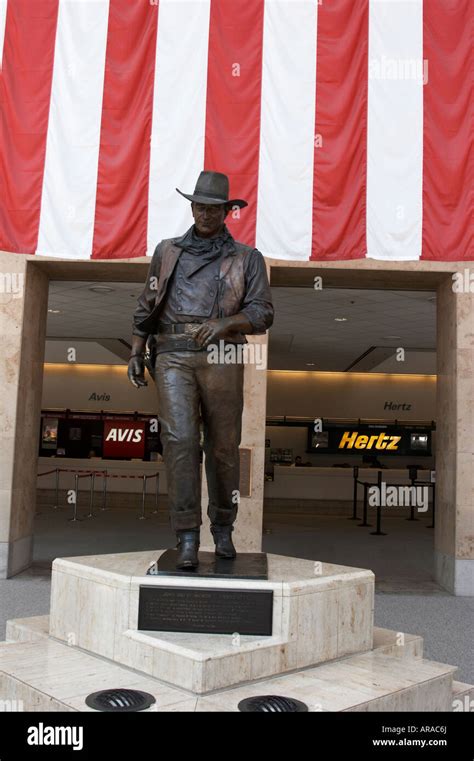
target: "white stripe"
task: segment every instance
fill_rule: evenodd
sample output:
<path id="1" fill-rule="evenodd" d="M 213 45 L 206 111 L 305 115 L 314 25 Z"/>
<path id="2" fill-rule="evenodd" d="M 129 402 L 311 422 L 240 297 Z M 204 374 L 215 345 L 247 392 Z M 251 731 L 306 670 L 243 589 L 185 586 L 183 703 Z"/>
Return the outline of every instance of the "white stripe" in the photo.
<path id="1" fill-rule="evenodd" d="M 383 0 L 370 0 L 369 11 L 368 143 L 367 150 L 367 257 L 390 260 L 417 260 L 421 254 L 422 220 L 423 126 L 423 0 L 400 0 L 394 3 Z"/>
<path id="2" fill-rule="evenodd" d="M 37 254 L 78 259 L 89 258 L 92 250 L 100 137 L 109 0 L 97 0 L 93 3 L 74 0 L 60 0 L 56 36 L 52 86 Z"/>
<path id="3" fill-rule="evenodd" d="M 4 41 L 6 20 L 7 4 L 7 0 L 0 0 L 0 70 L 2 69 L 3 53 Z"/>
<path id="4" fill-rule="evenodd" d="M 265 255 L 283 259 L 308 260 L 311 254 L 315 112 L 317 19 L 317 0 L 266 0 L 264 17 L 261 121 L 258 200 L 256 234 L 257 246 Z"/>
<path id="5" fill-rule="evenodd" d="M 198 176 L 204 165 L 207 77 L 210 7 L 210 0 L 178 2 L 174 0 L 160 0 L 159 8 L 154 90 L 150 165 L 147 255 L 151 255 L 158 242 L 162 239 L 182 234 L 193 222 L 189 202 L 176 192 L 176 187 L 186 193 L 192 193 Z"/>

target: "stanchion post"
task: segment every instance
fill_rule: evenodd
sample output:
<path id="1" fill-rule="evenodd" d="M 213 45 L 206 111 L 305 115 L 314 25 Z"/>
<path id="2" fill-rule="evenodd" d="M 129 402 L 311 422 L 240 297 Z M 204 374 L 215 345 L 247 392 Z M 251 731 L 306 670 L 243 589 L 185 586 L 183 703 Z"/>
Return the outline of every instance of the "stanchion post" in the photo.
<path id="1" fill-rule="evenodd" d="M 417 473 L 417 468 L 413 467 L 409 469 L 409 475 L 412 489 L 414 490 L 418 474 Z M 411 499 L 410 504 L 410 517 L 405 520 L 412 521 L 418 521 L 419 519 L 414 516 L 414 511 L 415 507 L 414 503 L 414 499 Z M 413 497 L 413 492 L 412 495 Z"/>
<path id="2" fill-rule="evenodd" d="M 155 476 L 155 510 L 151 513 L 154 514 L 158 514 L 158 503 L 159 483 L 159 473 L 157 472 Z"/>
<path id="3" fill-rule="evenodd" d="M 372 524 L 367 523 L 367 502 L 368 502 L 367 498 L 368 486 L 371 485 L 367 482 L 363 482 L 364 491 L 363 512 L 363 519 L 362 523 L 358 524 L 359 527 L 371 527 Z"/>
<path id="4" fill-rule="evenodd" d="M 55 480 L 55 503 L 53 507 L 53 511 L 59 509 L 59 477 L 60 469 L 56 467 Z"/>
<path id="5" fill-rule="evenodd" d="M 371 535 L 385 535 L 387 534 L 381 531 L 381 498 L 382 488 L 381 490 L 382 482 L 382 473 L 379 469 L 378 473 L 378 477 L 377 481 L 379 493 L 379 497 L 378 501 L 376 519 L 376 532 L 370 532 Z"/>
<path id="6" fill-rule="evenodd" d="M 358 478 L 358 473 L 359 469 L 358 466 L 354 466 L 353 469 L 353 511 L 352 516 L 349 517 L 349 520 L 358 520 L 357 511 L 357 500 Z"/>
<path id="7" fill-rule="evenodd" d="M 102 506 L 99 510 L 104 511 L 109 510 L 106 506 L 107 494 L 107 481 L 108 475 L 107 470 L 104 470 L 102 476 L 103 474 L 103 495 Z"/>
<path id="8" fill-rule="evenodd" d="M 95 485 L 95 471 L 92 471 L 90 475 L 90 503 L 89 508 L 90 506 L 89 512 L 86 516 L 86 518 L 90 518 L 94 517 L 93 510 L 94 487 Z"/>
<path id="9" fill-rule="evenodd" d="M 73 517 L 67 520 L 70 522 L 79 522 L 83 519 L 78 518 L 77 515 L 77 507 L 79 492 L 79 477 L 77 473 L 75 475 L 75 498 L 73 512 Z"/>
<path id="10" fill-rule="evenodd" d="M 146 489 L 146 484 L 147 478 L 145 474 L 143 476 L 142 503 L 142 508 L 141 515 L 137 517 L 140 520 L 146 520 L 145 511 Z"/>

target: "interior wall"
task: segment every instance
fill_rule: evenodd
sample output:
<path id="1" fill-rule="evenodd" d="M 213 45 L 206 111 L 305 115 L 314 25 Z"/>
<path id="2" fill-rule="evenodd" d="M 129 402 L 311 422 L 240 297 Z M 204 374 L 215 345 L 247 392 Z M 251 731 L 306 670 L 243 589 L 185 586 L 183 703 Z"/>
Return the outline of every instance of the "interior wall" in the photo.
<path id="1" fill-rule="evenodd" d="M 267 416 L 338 417 L 357 417 L 408 420 L 431 420 L 435 418 L 436 402 L 436 376 L 392 375 L 369 373 L 334 373 L 267 371 Z M 156 411 L 156 391 L 150 377 L 147 388 L 136 389 L 128 382 L 126 366 L 110 365 L 84 365 L 72 364 L 45 364 L 42 401 L 43 408 L 60 408 L 120 411 L 134 410 L 152 413 Z M 395 409 L 397 405 L 410 405 L 410 409 Z"/>
<path id="2" fill-rule="evenodd" d="M 375 418 L 406 420 L 434 420 L 436 413 L 436 376 L 428 375 L 404 375 L 369 373 L 339 373 L 275 371 L 271 370 L 268 375 L 267 417 L 283 415 L 300 417 Z M 400 406 L 397 410 L 396 405 L 405 405 L 405 410 Z"/>

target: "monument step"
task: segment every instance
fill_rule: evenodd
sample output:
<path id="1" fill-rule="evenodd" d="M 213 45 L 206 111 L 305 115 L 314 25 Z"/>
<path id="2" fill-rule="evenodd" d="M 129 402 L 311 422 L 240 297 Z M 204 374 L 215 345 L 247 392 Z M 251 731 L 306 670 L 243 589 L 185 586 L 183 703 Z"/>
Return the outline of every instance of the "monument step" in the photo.
<path id="1" fill-rule="evenodd" d="M 372 650 L 381 653 L 403 657 L 423 658 L 423 636 L 415 635 L 379 627 L 373 627 L 373 641 Z M 28 642 L 49 637 L 49 614 L 46 615 L 8 620 L 6 626 L 6 642 Z M 463 685 L 459 681 L 454 684 L 463 686 L 468 690 L 471 685 Z"/>
<path id="2" fill-rule="evenodd" d="M 303 701 L 310 711 L 432 711 L 439 712 L 452 710 L 454 667 L 417 658 L 402 658 L 377 651 L 348 656 L 333 662 L 215 692 L 204 696 L 198 696 L 99 657 L 37 634 L 37 639 L 30 641 L 0 643 L 0 700 L 4 709 L 32 711 L 88 711 L 85 699 L 90 693 L 107 688 L 128 687 L 152 693 L 156 701 L 148 711 L 237 711 L 240 700 L 259 695 L 282 695 Z M 473 688 L 463 685 L 462 694 Z"/>
<path id="3" fill-rule="evenodd" d="M 373 632 L 373 649 L 381 653 L 403 657 L 423 658 L 423 637 L 419 635 L 410 634 L 379 627 L 374 627 Z"/>

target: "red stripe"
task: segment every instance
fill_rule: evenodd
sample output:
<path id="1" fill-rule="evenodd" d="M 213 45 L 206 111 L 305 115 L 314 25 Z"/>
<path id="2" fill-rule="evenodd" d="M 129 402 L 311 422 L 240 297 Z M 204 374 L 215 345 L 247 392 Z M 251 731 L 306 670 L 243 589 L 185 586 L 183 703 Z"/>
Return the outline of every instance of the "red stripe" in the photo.
<path id="1" fill-rule="evenodd" d="M 472 0 L 431 0 L 424 3 L 423 15 L 424 47 L 424 60 L 428 62 L 428 81 L 424 88 L 423 220 L 422 233 L 422 259 L 453 261 L 474 261 L 474 66 L 472 54 L 474 35 L 474 5 Z"/>
<path id="2" fill-rule="evenodd" d="M 260 135 L 262 52 L 264 0 L 211 0 L 210 19 L 204 169 L 223 172 L 229 176 L 231 197 L 247 199 L 249 207 L 242 210 L 240 218 L 234 219 L 230 213 L 225 222 L 236 239 L 249 245 L 255 246 Z"/>
<path id="3" fill-rule="evenodd" d="M 108 31 L 105 68 L 104 89 L 92 258 L 102 259 L 129 258 L 147 255 L 148 195 L 155 59 L 158 17 L 158 6 L 147 2 L 131 3 L 127 0 L 110 0 Z"/>
<path id="4" fill-rule="evenodd" d="M 330 260 L 362 258 L 366 256 L 367 105 L 368 93 L 368 0 L 335 0 L 318 5 L 316 108 L 313 199 L 312 260 Z M 322 146 L 316 145 L 320 135 Z"/>
<path id="5" fill-rule="evenodd" d="M 2 114 L 0 132 L 0 183 L 2 198 L 0 206 L 0 249 L 13 252 L 34 254 L 37 245 L 51 90 L 58 9 L 58 0 L 9 0 L 7 7 L 0 98 L 0 110 Z"/>

